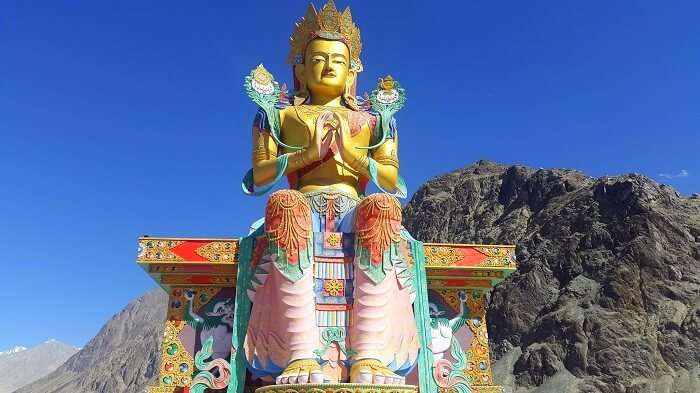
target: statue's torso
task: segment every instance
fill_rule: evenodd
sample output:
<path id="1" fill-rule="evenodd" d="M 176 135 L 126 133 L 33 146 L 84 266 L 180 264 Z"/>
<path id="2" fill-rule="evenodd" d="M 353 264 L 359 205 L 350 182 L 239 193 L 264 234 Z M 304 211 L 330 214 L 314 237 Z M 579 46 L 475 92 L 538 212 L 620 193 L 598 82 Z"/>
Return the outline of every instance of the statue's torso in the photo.
<path id="1" fill-rule="evenodd" d="M 321 111 L 328 110 L 338 114 L 341 119 L 341 127 L 349 127 L 350 139 L 354 146 L 369 146 L 374 126 L 374 117 L 366 112 L 358 112 L 345 108 L 326 107 L 310 105 L 303 105 L 299 106 L 289 106 L 280 111 L 281 129 L 281 138 L 284 143 L 293 146 L 307 146 L 313 141 L 316 130 L 316 121 Z M 316 191 L 330 187 L 356 196 L 361 195 L 359 173 L 344 162 L 334 142 L 329 153 L 331 156 L 300 171 L 299 175 L 298 190 L 303 193 Z"/>

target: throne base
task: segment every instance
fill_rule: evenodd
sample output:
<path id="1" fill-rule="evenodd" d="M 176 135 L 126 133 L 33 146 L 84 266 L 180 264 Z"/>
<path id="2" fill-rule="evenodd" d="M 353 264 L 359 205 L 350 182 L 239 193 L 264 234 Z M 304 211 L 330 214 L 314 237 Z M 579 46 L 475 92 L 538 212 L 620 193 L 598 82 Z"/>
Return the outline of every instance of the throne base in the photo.
<path id="1" fill-rule="evenodd" d="M 202 334 L 187 323 L 185 316 L 189 296 L 194 295 L 194 310 L 202 310 L 206 305 L 233 298 L 238 278 L 239 239 L 231 239 L 143 237 L 139 239 L 138 262 L 146 271 L 169 295 L 169 304 L 166 316 L 158 385 L 148 388 L 148 393 L 183 393 L 192 388 L 193 380 L 201 371 L 195 368 L 194 358 L 200 348 L 196 337 Z M 468 317 L 456 334 L 463 339 L 461 350 L 465 357 L 469 354 L 470 364 L 463 374 L 474 382 L 469 387 L 473 393 L 503 393 L 502 387 L 493 384 L 486 318 L 486 297 L 484 293 L 515 271 L 515 246 L 425 243 L 424 248 L 428 299 L 451 317 L 459 311 L 463 300 L 460 293 L 465 292 Z M 242 378 L 235 385 L 229 384 L 229 393 L 238 393 L 243 385 L 245 393 L 354 393 L 417 393 L 416 386 L 374 385 L 360 385 L 332 383 L 317 385 L 285 385 L 260 387 L 260 380 L 247 386 Z M 422 393 L 450 393 L 452 388 L 436 388 Z M 215 339 L 223 342 L 230 343 L 232 338 L 223 337 Z M 239 374 L 231 372 L 235 379 Z M 445 352 L 450 355 L 449 347 Z"/>

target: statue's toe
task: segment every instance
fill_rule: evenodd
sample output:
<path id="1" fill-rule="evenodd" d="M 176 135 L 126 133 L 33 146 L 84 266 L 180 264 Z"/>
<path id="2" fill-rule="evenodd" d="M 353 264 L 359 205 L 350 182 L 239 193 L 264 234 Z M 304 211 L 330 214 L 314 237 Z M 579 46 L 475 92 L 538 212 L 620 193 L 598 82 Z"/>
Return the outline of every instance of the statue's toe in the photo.
<path id="1" fill-rule="evenodd" d="M 372 383 L 375 384 L 385 384 L 386 382 L 389 378 L 388 378 L 382 374 L 374 374 L 373 377 Z"/>
<path id="2" fill-rule="evenodd" d="M 357 378 L 356 383 L 361 383 L 368 384 L 372 383 L 373 379 L 373 375 L 371 371 L 372 370 L 367 369 L 365 370 L 360 370 Z"/>
<path id="3" fill-rule="evenodd" d="M 276 384 L 280 385 L 283 384 L 294 384 L 319 383 L 323 383 L 323 374 L 317 361 L 313 359 L 302 359 L 290 362 L 283 371 L 280 376 L 276 378 Z"/>
<path id="4" fill-rule="evenodd" d="M 384 384 L 395 385 L 404 383 L 405 379 L 397 375 L 390 369 L 378 360 L 374 359 L 362 359 L 355 362 L 351 368 L 350 373 L 350 382 L 365 384 L 374 384 L 379 385 Z"/>
<path id="5" fill-rule="evenodd" d="M 317 384 L 318 383 L 323 383 L 324 381 L 324 375 L 322 371 L 320 370 L 314 370 L 316 371 L 311 371 L 309 374 L 309 383 Z"/>
<path id="6" fill-rule="evenodd" d="M 296 383 L 303 384 L 304 384 L 308 383 L 310 378 L 308 373 L 300 373 L 297 378 L 297 379 Z"/>

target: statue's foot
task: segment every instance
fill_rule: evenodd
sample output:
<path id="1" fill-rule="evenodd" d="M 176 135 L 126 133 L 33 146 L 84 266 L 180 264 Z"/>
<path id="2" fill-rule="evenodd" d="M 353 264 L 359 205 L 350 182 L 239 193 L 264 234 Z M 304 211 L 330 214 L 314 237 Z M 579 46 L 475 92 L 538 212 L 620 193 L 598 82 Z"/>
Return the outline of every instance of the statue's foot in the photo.
<path id="1" fill-rule="evenodd" d="M 362 359 L 356 361 L 352 366 L 350 372 L 350 383 L 375 384 L 395 384 L 393 385 L 405 384 L 405 378 L 399 376 L 392 371 L 378 360 L 374 359 Z"/>
<path id="2" fill-rule="evenodd" d="M 324 383 L 324 375 L 318 362 L 312 359 L 299 359 L 290 362 L 280 375 L 276 379 L 276 384 L 295 384 L 318 383 Z"/>

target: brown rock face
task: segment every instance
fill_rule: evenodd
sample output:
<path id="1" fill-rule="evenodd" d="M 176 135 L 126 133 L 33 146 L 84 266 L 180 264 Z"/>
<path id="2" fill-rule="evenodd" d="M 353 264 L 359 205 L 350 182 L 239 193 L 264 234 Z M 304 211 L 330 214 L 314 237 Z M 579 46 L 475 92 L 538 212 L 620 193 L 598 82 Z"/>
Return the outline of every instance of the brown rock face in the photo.
<path id="1" fill-rule="evenodd" d="M 518 271 L 492 292 L 488 313 L 489 331 L 496 362 L 494 369 L 496 378 L 512 392 L 700 392 L 700 201 L 696 198 L 683 198 L 671 188 L 635 174 L 595 179 L 573 170 L 536 170 L 521 166 L 504 166 L 491 162 L 481 161 L 461 170 L 435 178 L 421 187 L 404 210 L 405 226 L 419 240 L 437 242 L 517 244 Z"/>
<path id="2" fill-rule="evenodd" d="M 14 392 L 16 393 L 110 393 L 143 392 L 146 385 L 154 383 L 158 373 L 160 346 L 167 303 L 167 295 L 160 289 L 156 289 L 132 302 L 105 324 L 98 334 L 81 350 L 66 361 L 63 365 L 47 376 Z"/>

